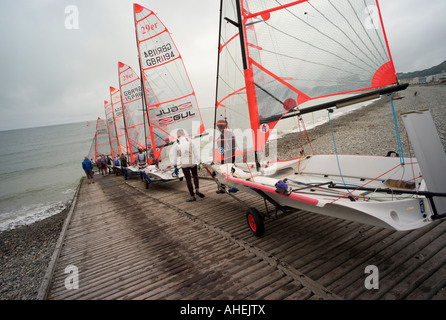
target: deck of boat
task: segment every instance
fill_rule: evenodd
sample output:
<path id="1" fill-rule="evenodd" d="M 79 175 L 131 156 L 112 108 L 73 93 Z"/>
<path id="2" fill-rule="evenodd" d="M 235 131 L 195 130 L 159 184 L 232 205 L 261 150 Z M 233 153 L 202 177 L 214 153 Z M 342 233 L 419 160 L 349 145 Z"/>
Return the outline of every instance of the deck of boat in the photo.
<path id="1" fill-rule="evenodd" d="M 39 294 L 40 298 L 49 299 L 270 299 L 446 299 L 446 221 L 437 221 L 422 229 L 408 232 L 398 232 L 300 211 L 274 220 L 266 220 L 264 237 L 255 238 L 247 228 L 244 205 L 224 194 L 215 194 L 216 185 L 212 180 L 200 179 L 200 190 L 206 197 L 190 203 L 185 202 L 188 196 L 185 181 L 154 184 L 147 190 L 138 178 L 126 180 L 110 175 L 106 177 L 96 176 L 96 184 L 88 185 L 84 181 L 77 194 Z M 379 271 L 379 289 L 367 289 L 365 267 L 375 265 Z M 79 289 L 67 289 L 64 282 L 70 274 L 64 271 L 69 266 L 75 266 L 78 271 Z M 263 200 L 240 192 L 236 195 L 248 204 L 264 212 Z"/>

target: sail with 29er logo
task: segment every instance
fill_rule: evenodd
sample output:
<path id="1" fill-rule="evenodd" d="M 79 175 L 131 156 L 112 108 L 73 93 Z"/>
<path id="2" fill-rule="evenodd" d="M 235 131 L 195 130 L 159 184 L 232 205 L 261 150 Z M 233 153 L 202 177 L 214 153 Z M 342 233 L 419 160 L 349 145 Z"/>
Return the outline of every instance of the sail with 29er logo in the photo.
<path id="1" fill-rule="evenodd" d="M 137 43 L 144 89 L 145 102 L 147 106 L 151 132 L 154 157 L 159 160 L 163 148 L 172 141 L 177 139 L 176 133 L 179 128 L 183 129 L 189 137 L 200 135 L 205 131 L 195 94 L 181 56 L 168 30 L 153 11 L 134 3 L 134 13 Z"/>
<path id="2" fill-rule="evenodd" d="M 147 117 L 146 111 L 143 106 L 141 84 L 140 78 L 131 67 L 119 61 L 118 66 L 119 80 L 122 104 L 125 121 L 130 153 L 131 162 L 134 163 L 139 149 L 145 149 L 152 146 L 151 142 L 152 140 L 148 132 Z"/>

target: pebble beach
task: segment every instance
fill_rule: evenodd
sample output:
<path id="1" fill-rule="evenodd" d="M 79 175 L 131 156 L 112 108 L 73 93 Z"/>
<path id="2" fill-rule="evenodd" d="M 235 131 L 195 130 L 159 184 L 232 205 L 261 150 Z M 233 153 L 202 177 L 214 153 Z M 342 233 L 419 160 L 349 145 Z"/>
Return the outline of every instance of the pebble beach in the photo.
<path id="1" fill-rule="evenodd" d="M 60 213 L 38 222 L 0 233 L 0 300 L 32 300 L 37 299 L 37 294 L 49 263 L 68 211 L 68 209 Z M 333 134 L 335 138 L 338 154 L 369 154 L 386 155 L 388 151 L 398 151 L 395 129 L 390 103 L 388 97 L 383 97 L 374 103 L 332 120 L 333 135 L 328 122 L 308 131 L 310 142 L 305 143 L 303 147 L 306 154 L 325 154 L 334 152 Z M 426 109 L 430 110 L 442 142 L 446 147 L 446 85 L 427 85 L 425 86 L 411 86 L 405 91 L 400 93 L 403 99 L 394 101 L 394 105 L 405 156 L 410 155 L 411 151 L 408 144 L 404 127 L 399 115 L 409 111 Z M 288 134 L 277 141 L 279 159 L 296 157 L 301 149 L 301 133 L 296 132 Z"/>

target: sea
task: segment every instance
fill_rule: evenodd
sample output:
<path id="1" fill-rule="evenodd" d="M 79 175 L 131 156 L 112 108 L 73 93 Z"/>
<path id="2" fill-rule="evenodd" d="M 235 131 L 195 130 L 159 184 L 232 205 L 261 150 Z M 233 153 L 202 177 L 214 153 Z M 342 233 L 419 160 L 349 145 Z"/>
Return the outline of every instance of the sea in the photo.
<path id="1" fill-rule="evenodd" d="M 91 121 L 89 126 L 86 120 L 85 122 L 3 131 L 0 132 L 0 232 L 12 229 L 22 225 L 30 224 L 61 212 L 68 207 L 73 199 L 81 178 L 84 174 L 81 163 L 90 150 L 96 127 L 95 122 Z"/>

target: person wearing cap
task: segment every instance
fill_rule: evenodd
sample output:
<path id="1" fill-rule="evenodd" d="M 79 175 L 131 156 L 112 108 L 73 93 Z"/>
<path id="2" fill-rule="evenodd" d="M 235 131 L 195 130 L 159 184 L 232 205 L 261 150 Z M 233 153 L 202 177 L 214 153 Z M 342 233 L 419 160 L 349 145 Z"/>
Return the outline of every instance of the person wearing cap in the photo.
<path id="1" fill-rule="evenodd" d="M 199 164 L 200 160 L 199 154 L 196 149 L 194 144 L 191 140 L 186 137 L 183 129 L 179 129 L 177 132 L 177 139 L 172 148 L 172 163 L 176 169 L 179 161 L 180 160 L 183 173 L 186 180 L 188 190 L 190 194 L 190 198 L 185 201 L 189 202 L 196 201 L 195 195 L 199 196 L 199 197 L 204 199 L 205 195 L 199 192 L 199 186 L 198 169 L 197 165 Z M 194 192 L 193 186 L 194 184 L 195 188 L 195 192 Z M 192 186 L 192 177 L 193 179 L 193 184 Z"/>

